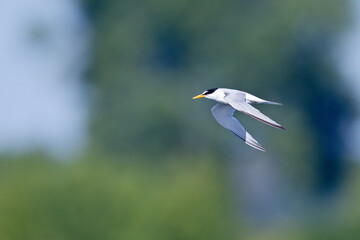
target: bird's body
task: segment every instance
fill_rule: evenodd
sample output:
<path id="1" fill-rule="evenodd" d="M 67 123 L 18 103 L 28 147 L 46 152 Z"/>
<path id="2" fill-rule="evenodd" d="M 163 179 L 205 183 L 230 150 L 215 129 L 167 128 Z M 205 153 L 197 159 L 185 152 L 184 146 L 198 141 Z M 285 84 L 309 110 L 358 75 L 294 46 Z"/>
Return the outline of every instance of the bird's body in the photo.
<path id="1" fill-rule="evenodd" d="M 250 104 L 257 103 L 263 103 L 267 104 L 282 105 L 279 103 L 273 102 L 262 99 L 248 93 L 241 91 L 232 89 L 222 88 L 214 88 L 205 91 L 201 94 L 192 99 L 203 98 L 207 98 L 219 102 L 211 110 L 213 115 L 219 124 L 243 140 L 250 146 L 262 151 L 266 151 L 244 128 L 237 119 L 233 117 L 234 110 L 238 110 L 264 123 L 276 128 L 280 129 L 284 129 L 282 126 L 271 119 L 252 106 Z"/>

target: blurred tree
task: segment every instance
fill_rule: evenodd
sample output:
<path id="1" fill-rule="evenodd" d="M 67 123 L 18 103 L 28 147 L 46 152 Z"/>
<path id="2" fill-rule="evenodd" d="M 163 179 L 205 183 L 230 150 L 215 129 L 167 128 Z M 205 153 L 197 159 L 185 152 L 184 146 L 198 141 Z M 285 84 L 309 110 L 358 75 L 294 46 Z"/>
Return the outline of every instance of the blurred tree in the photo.
<path id="1" fill-rule="evenodd" d="M 94 108 L 92 126 L 94 145 L 113 153 L 128 153 L 141 152 L 161 155 L 167 153 L 193 153 L 222 154 L 229 150 L 224 137 L 218 134 L 221 130 L 210 116 L 209 108 L 191 102 L 191 97 L 207 88 L 226 87 L 241 89 L 265 98 L 285 102 L 285 107 L 275 111 L 278 121 L 283 123 L 289 130 L 282 136 L 276 135 L 275 131 L 261 129 L 269 139 L 275 139 L 271 144 L 287 162 L 287 174 L 307 188 L 316 184 L 321 191 L 333 189 L 341 179 L 343 164 L 341 157 L 344 151 L 344 145 L 341 141 L 340 127 L 349 120 L 349 109 L 338 107 L 347 104 L 346 94 L 339 82 L 339 78 L 330 59 L 329 51 L 334 42 L 334 38 L 345 22 L 346 4 L 340 0 L 320 0 L 315 2 L 310 0 L 272 1 L 225 0 L 173 1 L 155 0 L 149 1 L 83 0 L 94 27 L 94 58 L 89 74 L 90 84 L 93 88 Z"/>
<path id="2" fill-rule="evenodd" d="M 305 43 L 298 43 L 293 53 L 293 58 L 289 59 L 290 65 L 290 79 L 292 79 L 291 86 L 294 98 L 301 99 L 297 104 L 306 111 L 306 121 L 311 131 L 313 131 L 312 137 L 316 140 L 312 142 L 317 150 L 315 157 L 315 169 L 319 176 L 314 189 L 321 194 L 326 194 L 330 193 L 337 188 L 343 176 L 346 164 L 345 165 L 346 146 L 344 140 L 343 126 L 347 125 L 351 116 L 352 110 L 351 102 L 349 98 L 338 80 L 340 78 L 327 59 L 323 56 L 327 49 L 330 49 L 328 41 L 324 40 L 322 35 L 313 38 Z"/>

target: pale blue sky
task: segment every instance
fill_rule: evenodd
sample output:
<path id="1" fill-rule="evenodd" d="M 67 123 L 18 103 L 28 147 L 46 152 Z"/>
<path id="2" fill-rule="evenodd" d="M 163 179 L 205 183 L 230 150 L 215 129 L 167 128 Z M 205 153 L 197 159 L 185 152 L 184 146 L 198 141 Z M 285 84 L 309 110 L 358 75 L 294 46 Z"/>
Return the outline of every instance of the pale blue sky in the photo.
<path id="1" fill-rule="evenodd" d="M 81 78 L 86 63 L 85 59 L 88 42 L 85 18 L 75 0 L 6 0 L 0 2 L 0 114 L 0 152 L 23 152 L 35 150 L 42 150 L 56 155 L 60 153 L 65 155 L 76 152 L 86 142 L 87 108 L 81 86 Z"/>

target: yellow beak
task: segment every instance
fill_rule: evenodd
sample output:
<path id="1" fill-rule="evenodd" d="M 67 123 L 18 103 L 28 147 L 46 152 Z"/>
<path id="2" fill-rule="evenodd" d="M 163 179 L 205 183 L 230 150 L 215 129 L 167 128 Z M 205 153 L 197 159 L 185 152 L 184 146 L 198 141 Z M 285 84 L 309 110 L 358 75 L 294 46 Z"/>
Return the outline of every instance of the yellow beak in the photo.
<path id="1" fill-rule="evenodd" d="M 201 94 L 199 95 L 198 95 L 192 98 L 195 99 L 202 98 L 206 96 L 202 94 Z"/>

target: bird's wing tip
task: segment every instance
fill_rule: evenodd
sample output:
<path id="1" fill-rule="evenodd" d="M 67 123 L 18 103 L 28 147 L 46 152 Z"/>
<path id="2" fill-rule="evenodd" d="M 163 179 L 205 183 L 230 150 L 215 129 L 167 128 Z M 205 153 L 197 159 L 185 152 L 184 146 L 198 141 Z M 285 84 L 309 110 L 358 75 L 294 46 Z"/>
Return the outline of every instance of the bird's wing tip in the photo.
<path id="1" fill-rule="evenodd" d="M 246 144 L 254 148 L 263 152 L 266 152 L 265 148 L 260 145 L 259 143 L 255 142 L 254 142 L 250 140 L 251 141 L 245 141 Z"/>
<path id="2" fill-rule="evenodd" d="M 262 147 L 260 147 L 257 149 L 263 152 L 266 152 L 266 149 L 265 148 L 261 146 Z"/>

